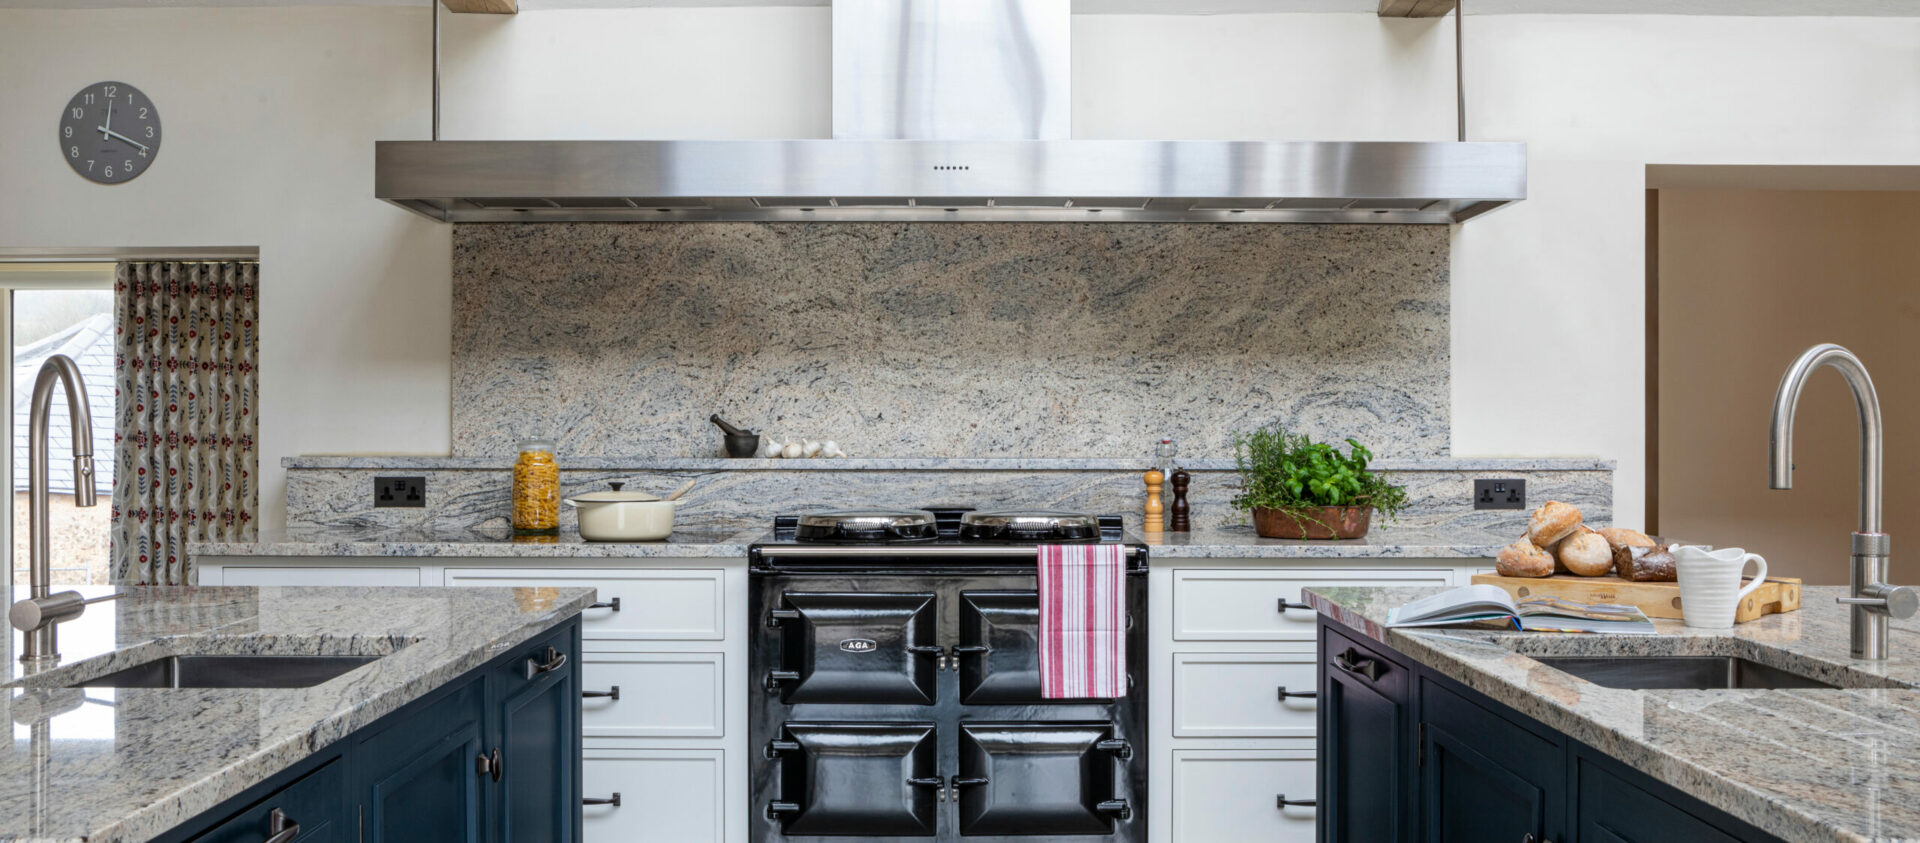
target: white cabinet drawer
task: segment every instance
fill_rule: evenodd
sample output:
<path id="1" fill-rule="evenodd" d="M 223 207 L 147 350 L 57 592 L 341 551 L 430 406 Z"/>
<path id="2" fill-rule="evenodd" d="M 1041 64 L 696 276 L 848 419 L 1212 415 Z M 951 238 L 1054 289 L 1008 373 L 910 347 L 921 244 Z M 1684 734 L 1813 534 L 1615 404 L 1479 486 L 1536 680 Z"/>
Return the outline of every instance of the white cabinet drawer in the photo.
<path id="1" fill-rule="evenodd" d="M 414 567 L 238 567 L 228 566 L 221 569 L 222 579 L 219 584 L 227 586 L 394 586 L 417 587 L 422 585 L 422 570 Z"/>
<path id="2" fill-rule="evenodd" d="M 720 737 L 724 735 L 724 656 L 720 653 L 663 653 L 593 652 L 583 653 L 582 690 L 589 692 L 609 691 L 618 686 L 620 697 L 588 697 L 582 700 L 583 734 L 588 738 Z"/>
<path id="3" fill-rule="evenodd" d="M 1313 738 L 1316 733 L 1315 699 L 1309 698 L 1280 699 L 1278 691 L 1283 685 L 1291 692 L 1315 693 L 1317 683 L 1315 654 L 1229 654 L 1175 653 L 1173 667 L 1173 717 L 1175 737 Z"/>
<path id="4" fill-rule="evenodd" d="M 1349 586 L 1448 586 L 1452 580 L 1451 568 L 1427 569 L 1294 569 L 1266 570 L 1190 569 L 1174 571 L 1172 634 L 1175 640 L 1310 641 L 1315 637 L 1316 612 L 1308 609 L 1279 610 L 1279 602 L 1300 603 L 1302 588 Z"/>
<path id="5" fill-rule="evenodd" d="M 597 600 L 603 603 L 619 602 L 619 608 L 588 609 L 583 615 L 583 636 L 588 639 L 615 640 L 720 640 L 725 637 L 724 570 L 718 569 L 654 570 L 610 569 L 448 569 L 444 572 L 446 586 L 591 587 L 598 589 Z"/>
<path id="6" fill-rule="evenodd" d="M 583 752 L 582 795 L 589 798 L 607 798 L 619 792 L 621 805 L 592 805 L 583 807 L 583 843 L 719 843 L 725 838 L 724 767 L 722 750 L 662 750 L 600 749 L 589 747 Z"/>
<path id="7" fill-rule="evenodd" d="M 1172 775 L 1174 843 L 1222 843 L 1226 841 L 1262 841 L 1266 843 L 1310 843 L 1315 839 L 1316 817 L 1314 807 L 1278 807 L 1276 798 L 1284 794 L 1289 801 L 1315 799 L 1316 764 L 1311 750 L 1174 750 Z"/>

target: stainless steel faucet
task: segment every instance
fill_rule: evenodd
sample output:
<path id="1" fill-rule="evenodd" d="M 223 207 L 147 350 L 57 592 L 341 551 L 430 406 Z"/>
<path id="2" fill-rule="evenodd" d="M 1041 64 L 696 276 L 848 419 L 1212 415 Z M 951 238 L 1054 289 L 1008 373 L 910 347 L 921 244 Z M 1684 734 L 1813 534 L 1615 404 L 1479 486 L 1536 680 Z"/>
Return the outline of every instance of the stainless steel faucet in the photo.
<path id="1" fill-rule="evenodd" d="M 1852 391 L 1860 423 L 1861 444 L 1860 455 L 1859 528 L 1851 536 L 1851 595 L 1837 600 L 1851 606 L 1851 654 L 1854 659 L 1886 659 L 1889 617 L 1908 618 L 1920 608 L 1920 594 L 1911 589 L 1887 584 L 1890 538 L 1882 529 L 1882 461 L 1883 429 L 1877 392 L 1863 363 L 1852 353 L 1838 344 L 1819 344 L 1804 353 L 1785 371 L 1776 393 L 1771 420 L 1771 488 L 1784 490 L 1792 488 L 1792 449 L 1794 414 L 1807 378 L 1820 367 L 1829 366 L 1840 372 Z"/>
<path id="2" fill-rule="evenodd" d="M 40 368 L 32 390 L 29 424 L 29 508 L 30 596 L 10 607 L 9 621 L 25 634 L 20 661 L 32 666 L 44 666 L 59 661 L 55 624 L 80 616 L 86 603 L 77 592 L 50 593 L 50 564 L 48 450 L 52 392 L 56 383 L 63 385 L 67 398 L 73 450 L 76 506 L 96 506 L 90 409 L 78 365 L 67 355 L 53 355 Z"/>

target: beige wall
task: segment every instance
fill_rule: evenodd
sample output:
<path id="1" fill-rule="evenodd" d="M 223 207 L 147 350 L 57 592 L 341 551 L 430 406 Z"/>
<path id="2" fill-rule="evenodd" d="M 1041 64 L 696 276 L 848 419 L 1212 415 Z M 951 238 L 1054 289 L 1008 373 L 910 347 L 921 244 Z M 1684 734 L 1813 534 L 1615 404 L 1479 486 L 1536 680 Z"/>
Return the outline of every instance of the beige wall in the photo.
<path id="1" fill-rule="evenodd" d="M 1824 584 L 1847 582 L 1848 536 L 1857 520 L 1857 424 L 1848 391 L 1836 373 L 1822 371 L 1808 384 L 1797 417 L 1795 489 L 1775 492 L 1767 484 L 1768 416 L 1781 371 L 1801 352 L 1816 342 L 1835 341 L 1858 353 L 1874 376 L 1886 423 L 1886 530 L 1898 535 L 1920 515 L 1920 489 L 1902 480 L 1920 475 L 1920 442 L 1905 433 L 1920 427 L 1920 236 L 1920 192 L 1689 190 L 1661 190 L 1659 224 L 1660 390 L 1660 529 L 1667 535 L 1727 546 L 1741 545 L 1768 558 L 1774 572 Z"/>

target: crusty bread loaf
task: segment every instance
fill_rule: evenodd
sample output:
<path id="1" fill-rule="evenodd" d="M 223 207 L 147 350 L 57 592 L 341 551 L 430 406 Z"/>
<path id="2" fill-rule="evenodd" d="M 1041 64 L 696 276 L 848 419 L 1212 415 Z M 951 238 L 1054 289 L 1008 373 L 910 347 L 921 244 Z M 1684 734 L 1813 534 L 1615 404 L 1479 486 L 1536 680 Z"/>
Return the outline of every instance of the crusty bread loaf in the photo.
<path id="1" fill-rule="evenodd" d="M 1596 530 L 1616 551 L 1626 547 L 1653 547 L 1656 543 L 1648 536 L 1642 532 L 1628 528 L 1618 527 L 1610 527 Z"/>
<path id="2" fill-rule="evenodd" d="M 1569 535 L 1581 526 L 1582 514 L 1576 507 L 1562 502 L 1548 501 L 1532 513 L 1529 520 L 1528 538 L 1538 547 L 1548 547 Z"/>
<path id="3" fill-rule="evenodd" d="M 1554 571 L 1554 559 L 1549 553 L 1533 543 L 1525 536 L 1514 543 L 1501 549 L 1497 557 L 1496 572 L 1502 576 L 1539 578 L 1552 575 Z"/>
<path id="4" fill-rule="evenodd" d="M 1646 547 L 1633 546 L 1623 548 L 1615 556 L 1615 573 L 1623 579 L 1635 582 L 1673 582 L 1677 580 L 1677 566 L 1675 560 L 1666 547 L 1656 546 Z"/>
<path id="5" fill-rule="evenodd" d="M 1610 546 L 1600 534 L 1583 526 L 1559 543 L 1556 557 L 1570 572 L 1582 576 L 1602 576 L 1614 568 L 1614 557 Z"/>

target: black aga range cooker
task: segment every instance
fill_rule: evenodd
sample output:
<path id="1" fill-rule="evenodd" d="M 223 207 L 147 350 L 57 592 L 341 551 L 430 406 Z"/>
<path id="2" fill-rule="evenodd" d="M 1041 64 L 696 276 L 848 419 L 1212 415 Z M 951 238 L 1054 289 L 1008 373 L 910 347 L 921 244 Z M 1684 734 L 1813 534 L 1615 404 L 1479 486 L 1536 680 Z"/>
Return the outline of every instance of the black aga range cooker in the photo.
<path id="1" fill-rule="evenodd" d="M 753 843 L 844 840 L 848 837 L 998 843 L 1063 838 L 1139 843 L 1146 839 L 1147 548 L 1125 544 L 1128 694 L 1118 699 L 1043 700 L 1040 679 L 1036 544 L 1122 543 L 1120 518 L 1051 512 L 976 512 L 960 509 L 813 513 L 776 518 L 774 539 L 750 548 L 754 634 L 750 658 L 755 694 L 750 727 Z"/>

